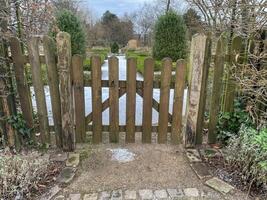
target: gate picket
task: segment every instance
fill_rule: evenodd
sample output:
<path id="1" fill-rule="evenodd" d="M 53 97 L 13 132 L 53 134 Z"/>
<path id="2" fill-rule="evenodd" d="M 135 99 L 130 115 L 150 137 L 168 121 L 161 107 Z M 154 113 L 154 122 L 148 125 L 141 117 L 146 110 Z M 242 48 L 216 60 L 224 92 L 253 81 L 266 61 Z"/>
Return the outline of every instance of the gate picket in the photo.
<path id="1" fill-rule="evenodd" d="M 167 141 L 168 118 L 169 109 L 169 105 L 170 85 L 171 80 L 172 64 L 172 60 L 169 58 L 165 58 L 162 62 L 161 84 L 160 93 L 160 97 L 159 116 L 159 120 L 158 139 L 158 143 L 166 143 Z"/>
<path id="2" fill-rule="evenodd" d="M 154 67 L 154 60 L 151 58 L 147 58 L 144 63 L 144 83 L 143 102 L 143 117 L 142 121 L 143 125 L 142 140 L 143 143 L 151 143 L 151 139 L 152 121 L 152 107 L 153 91 L 153 87 Z"/>
<path id="3" fill-rule="evenodd" d="M 32 73 L 32 80 L 34 88 L 37 107 L 37 112 L 39 120 L 40 126 L 40 130 L 41 136 L 40 134 L 41 141 L 44 145 L 46 142 L 50 142 L 50 135 L 49 128 L 47 111 L 46 104 L 44 89 L 44 86 L 42 81 L 41 68 L 39 56 L 39 38 L 37 37 L 31 37 L 29 41 L 28 47 L 29 53 L 29 57 Z"/>
<path id="4" fill-rule="evenodd" d="M 73 82 L 74 102 L 74 107 L 75 111 L 74 120 L 76 127 L 75 134 L 76 142 L 81 143 L 81 142 L 85 142 L 85 110 L 84 93 L 84 89 L 83 84 L 84 86 L 83 79 L 83 61 L 82 57 L 78 55 L 74 55 L 72 58 L 72 66 Z"/>
<path id="5" fill-rule="evenodd" d="M 185 82 L 185 76 L 186 70 L 185 61 L 183 60 L 178 60 L 176 64 L 175 84 L 174 94 L 173 107 L 172 126 L 171 136 L 171 140 L 173 144 L 177 144 L 181 143 L 181 139 L 182 139 L 181 135 L 182 129 L 182 115 L 183 101 Z"/>
<path id="6" fill-rule="evenodd" d="M 53 39 L 47 36 L 43 36 L 43 42 L 45 58 L 46 63 L 47 67 L 47 71 L 48 81 L 51 99 L 53 117 L 54 125 L 55 129 L 56 143 L 58 147 L 62 147 L 62 134 L 61 113 L 61 106 L 60 102 L 59 85 L 58 72 L 56 62 L 56 52 L 55 45 Z"/>
<path id="7" fill-rule="evenodd" d="M 92 114 L 93 128 L 93 142 L 94 144 L 98 144 L 102 142 L 102 97 L 101 78 L 101 60 L 99 56 L 93 56 L 91 57 L 92 75 L 92 110 L 93 116 Z"/>
<path id="8" fill-rule="evenodd" d="M 134 143 L 135 141 L 135 123 L 136 95 L 136 67 L 137 63 L 136 58 L 128 58 L 127 61 L 127 84 L 126 88 L 127 92 L 126 97 L 126 142 L 129 143 Z"/>
<path id="9" fill-rule="evenodd" d="M 109 121 L 110 125 L 110 129 L 109 134 L 110 142 L 118 142 L 119 140 L 119 83 L 118 79 L 119 75 L 118 68 L 118 58 L 115 56 L 113 56 L 108 59 L 109 69 L 109 108 L 110 106 L 109 112 L 109 116 L 110 120 Z"/>
<path id="10" fill-rule="evenodd" d="M 24 72 L 24 58 L 19 40 L 15 37 L 11 37 L 10 41 L 10 45 L 11 53 L 14 64 L 14 69 L 16 81 L 17 91 L 19 96 L 21 108 L 24 120 L 26 121 L 27 125 L 29 128 L 33 128 L 33 114 L 31 102 L 31 97 L 26 78 Z M 32 134 L 32 139 L 35 139 L 34 134 Z"/>

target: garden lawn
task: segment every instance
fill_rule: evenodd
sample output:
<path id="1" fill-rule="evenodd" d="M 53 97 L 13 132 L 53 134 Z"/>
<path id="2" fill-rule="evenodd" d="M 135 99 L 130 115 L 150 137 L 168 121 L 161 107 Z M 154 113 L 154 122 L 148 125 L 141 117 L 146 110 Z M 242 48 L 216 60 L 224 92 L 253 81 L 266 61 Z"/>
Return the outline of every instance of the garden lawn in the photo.
<path id="1" fill-rule="evenodd" d="M 144 73 L 144 62 L 146 58 L 151 57 L 153 56 L 148 52 L 143 52 L 131 50 L 128 50 L 126 53 L 126 57 L 129 58 L 129 57 L 133 57 L 137 59 L 137 68 L 138 72 L 143 73 Z M 154 69 L 155 72 L 160 71 L 161 71 L 162 65 L 162 61 L 160 60 L 155 60 L 155 64 Z M 173 62 L 173 69 L 172 69 L 174 72 L 175 68 L 176 64 L 177 63 Z"/>
<path id="2" fill-rule="evenodd" d="M 103 64 L 105 59 L 106 59 L 107 56 L 110 51 L 110 49 L 108 48 L 99 48 L 97 49 L 91 49 L 87 52 L 91 55 L 96 55 L 100 56 L 101 60 L 101 64 Z M 84 70 L 90 71 L 91 69 L 91 56 L 85 58 L 83 63 L 84 67 Z"/>

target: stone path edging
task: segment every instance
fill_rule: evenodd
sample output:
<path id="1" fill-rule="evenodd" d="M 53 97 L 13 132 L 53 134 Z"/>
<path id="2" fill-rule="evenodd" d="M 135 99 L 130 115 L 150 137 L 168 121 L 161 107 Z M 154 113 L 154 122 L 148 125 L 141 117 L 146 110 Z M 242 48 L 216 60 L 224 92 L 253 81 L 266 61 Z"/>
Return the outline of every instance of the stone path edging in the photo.
<path id="1" fill-rule="evenodd" d="M 77 193 L 73 193 L 66 196 L 60 195 L 56 197 L 55 196 L 55 200 L 61 200 L 63 196 L 65 198 L 63 199 L 72 200 L 139 200 L 137 199 L 144 200 L 161 200 L 182 199 L 190 199 L 194 198 L 199 199 L 205 199 L 205 198 L 209 199 L 213 196 L 205 191 L 201 191 L 196 188 L 188 188 L 182 189 L 170 188 L 168 189 L 161 189 L 157 190 L 147 189 L 142 189 L 137 191 L 133 190 L 122 190 L 104 191 L 97 193 L 90 193 L 82 195 L 83 194 Z"/>
<path id="2" fill-rule="evenodd" d="M 186 157 L 187 157 L 191 167 L 198 177 L 203 183 L 204 184 L 217 191 L 224 195 L 225 195 L 231 192 L 234 188 L 233 186 L 220 179 L 217 177 L 213 177 L 209 171 L 209 170 L 205 163 L 203 162 L 199 152 L 197 149 L 186 149 Z M 216 153 L 221 153 L 216 149 L 207 149 Z M 205 150 L 201 149 L 202 152 L 201 153 L 205 155 Z"/>

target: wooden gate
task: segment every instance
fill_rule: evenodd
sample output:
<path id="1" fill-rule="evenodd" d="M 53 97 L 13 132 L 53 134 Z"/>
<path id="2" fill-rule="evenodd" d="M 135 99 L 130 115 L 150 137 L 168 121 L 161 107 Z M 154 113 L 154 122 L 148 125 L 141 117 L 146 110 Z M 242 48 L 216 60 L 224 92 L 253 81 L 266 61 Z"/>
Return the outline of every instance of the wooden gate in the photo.
<path id="1" fill-rule="evenodd" d="M 158 143 L 167 143 L 167 133 L 171 132 L 171 142 L 176 144 L 181 142 L 182 111 L 186 69 L 184 60 L 179 60 L 175 65 L 170 58 L 163 59 L 160 81 L 154 81 L 154 60 L 151 58 L 147 58 L 144 63 L 144 81 L 136 80 L 137 68 L 137 63 L 135 58 L 127 58 L 127 80 L 119 80 L 119 71 L 118 60 L 115 56 L 108 58 L 109 72 L 109 80 L 101 80 L 101 62 L 100 57 L 94 55 L 91 59 L 91 77 L 90 81 L 84 80 L 83 63 L 83 58 L 78 55 L 71 56 L 71 46 L 69 33 L 60 32 L 57 36 L 55 45 L 53 40 L 47 36 L 39 37 L 41 36 L 31 37 L 28 44 L 28 55 L 23 55 L 18 38 L 11 38 L 10 44 L 11 52 L 11 58 L 14 65 L 17 87 L 23 116 L 26 121 L 29 128 L 33 128 L 35 133 L 39 131 L 38 137 L 33 133 L 33 138 L 44 144 L 52 142 L 50 140 L 51 131 L 55 132 L 56 145 L 68 151 L 74 150 L 76 143 L 86 142 L 86 131 L 93 131 L 93 143 L 97 144 L 102 142 L 102 132 L 106 131 L 109 132 L 110 142 L 119 142 L 119 132 L 126 132 L 126 143 L 130 143 L 135 142 L 135 132 L 142 132 L 142 143 L 151 143 L 152 136 L 152 132 L 158 132 Z M 36 100 L 37 114 L 39 123 L 37 128 L 33 122 L 33 115 L 29 89 L 24 71 L 25 64 L 30 63 L 32 78 L 32 84 L 35 94 Z M 54 123 L 53 126 L 49 125 L 48 120 L 48 113 L 46 105 L 46 99 L 44 91 L 44 83 L 42 79 L 42 70 L 46 68 L 50 93 L 53 118 Z M 92 88 L 92 112 L 85 117 L 85 104 L 84 93 L 84 87 L 89 86 Z M 119 104 L 119 99 L 126 93 L 126 126 L 119 125 Z M 136 126 L 135 122 L 136 108 L 136 94 L 143 98 L 143 113 L 141 126 Z M 102 120 L 102 112 L 109 108 L 110 125 L 103 125 Z M 158 126 L 152 125 L 152 108 L 159 112 Z M 174 88 L 173 113 L 169 113 L 170 89 Z M 102 87 L 109 87 L 109 98 L 102 103 Z M 160 99 L 159 103 L 153 97 L 153 91 L 154 87 L 160 89 Z M 172 79 L 172 70 L 175 70 L 174 76 Z"/>
<path id="2" fill-rule="evenodd" d="M 136 80 L 137 68 L 137 63 L 135 58 L 127 58 L 127 80 L 119 80 L 118 59 L 114 56 L 108 58 L 109 72 L 109 80 L 101 80 L 101 66 L 100 57 L 96 56 L 93 56 L 91 61 L 92 69 L 91 81 L 90 81 L 84 85 L 92 87 L 92 112 L 86 116 L 86 123 L 89 130 L 93 131 L 93 143 L 100 143 L 102 140 L 102 131 L 108 131 L 109 133 L 110 142 L 118 142 L 119 138 L 119 132 L 126 132 L 126 142 L 131 143 L 135 142 L 135 132 L 142 132 L 142 143 L 151 143 L 151 138 L 152 132 L 158 132 L 158 143 L 167 143 L 167 132 L 171 132 L 171 141 L 176 144 L 181 142 L 182 109 L 183 103 L 183 98 L 185 83 L 185 64 L 184 60 L 177 60 L 174 81 L 172 81 L 172 72 L 173 64 L 171 59 L 167 58 L 163 59 L 162 64 L 162 69 L 160 81 L 154 81 L 154 60 L 151 58 L 147 58 L 144 62 L 144 81 Z M 135 126 L 136 99 L 136 93 L 143 98 L 143 107 L 142 126 Z M 119 125 L 119 112 L 124 112 L 119 110 L 119 98 L 123 96 L 126 93 L 126 125 Z M 110 125 L 102 125 L 102 113 L 105 109 L 109 108 Z M 158 126 L 152 126 L 152 108 L 159 112 Z M 174 88 L 173 114 L 169 113 L 169 105 L 170 89 Z M 102 87 L 109 87 L 109 98 L 102 102 Z M 153 97 L 153 88 L 160 88 L 160 104 Z M 93 125 L 88 125 L 91 121 Z"/>

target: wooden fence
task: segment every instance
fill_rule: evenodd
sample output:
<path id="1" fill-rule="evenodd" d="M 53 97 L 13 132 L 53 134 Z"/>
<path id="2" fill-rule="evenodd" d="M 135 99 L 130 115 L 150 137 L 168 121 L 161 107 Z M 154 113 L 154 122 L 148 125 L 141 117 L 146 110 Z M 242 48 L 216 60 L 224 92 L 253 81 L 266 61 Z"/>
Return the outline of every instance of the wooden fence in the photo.
<path id="1" fill-rule="evenodd" d="M 188 79 L 189 94 L 185 130 L 185 146 L 193 146 L 197 144 L 202 144 L 202 135 L 206 96 L 206 87 L 211 55 L 210 50 L 210 38 L 204 35 L 197 35 L 192 38 L 190 56 L 188 65 L 184 60 L 178 60 L 175 69 L 174 81 L 171 81 L 173 64 L 171 59 L 167 58 L 163 59 L 161 76 L 160 81 L 154 81 L 154 62 L 153 58 L 147 58 L 144 63 L 144 81 L 136 80 L 136 58 L 127 58 L 127 80 L 119 80 L 118 60 L 115 56 L 108 58 L 109 80 L 101 80 L 101 61 L 99 56 L 91 56 L 91 80 L 83 80 L 83 58 L 78 55 L 71 56 L 71 46 L 69 34 L 61 32 L 57 35 L 56 42 L 47 36 L 30 38 L 28 45 L 28 57 L 22 54 L 20 43 L 16 37 L 10 39 L 11 56 L 15 71 L 17 90 L 19 97 L 21 110 L 29 128 L 36 128 L 33 122 L 33 115 L 30 94 L 24 71 L 24 64 L 29 63 L 31 67 L 33 88 L 35 93 L 39 125 L 37 129 L 40 133 L 38 140 L 43 144 L 50 143 L 50 131 L 55 132 L 57 146 L 69 151 L 74 150 L 76 143 L 85 142 L 86 131 L 93 131 L 92 143 L 97 144 L 102 142 L 102 132 L 109 132 L 109 142 L 119 142 L 119 132 L 126 132 L 126 143 L 135 142 L 135 132 L 142 132 L 142 143 L 151 143 L 152 132 L 157 132 L 158 138 L 158 143 L 166 143 L 168 131 L 171 135 L 171 142 L 176 145 L 183 142 L 182 126 L 182 114 L 184 90 L 186 86 L 185 79 L 187 73 Z M 41 63 L 46 64 L 49 88 L 50 92 L 54 126 L 49 126 L 45 99 L 44 86 L 41 76 Z M 136 93 L 143 98 L 143 108 L 142 125 L 137 126 L 135 122 L 136 108 Z M 126 125 L 119 125 L 119 99 L 126 93 Z M 92 112 L 85 116 L 85 109 L 84 88 L 88 86 L 92 87 Z M 110 125 L 102 125 L 102 112 L 109 108 Z M 169 113 L 170 89 L 174 89 L 173 114 Z M 159 112 L 158 125 L 152 125 L 152 108 Z M 102 90 L 105 87 L 109 88 L 109 98 L 102 102 Z M 160 102 L 153 98 L 153 88 L 160 89 Z M 216 68 L 215 73 L 217 84 L 221 85 L 220 78 L 221 68 Z M 221 66 L 222 58 L 215 55 L 215 64 Z M 213 102 L 219 101 L 215 93 L 219 90 L 214 87 Z M 39 56 L 39 47 L 42 43 L 44 56 Z M 218 114 L 216 104 L 212 104 L 214 112 L 213 116 Z M 214 132 L 209 134 L 210 142 L 214 141 Z M 213 127 L 216 122 L 212 121 L 210 126 Z M 216 54 L 220 55 L 219 49 Z"/>

